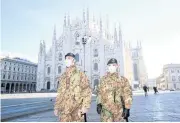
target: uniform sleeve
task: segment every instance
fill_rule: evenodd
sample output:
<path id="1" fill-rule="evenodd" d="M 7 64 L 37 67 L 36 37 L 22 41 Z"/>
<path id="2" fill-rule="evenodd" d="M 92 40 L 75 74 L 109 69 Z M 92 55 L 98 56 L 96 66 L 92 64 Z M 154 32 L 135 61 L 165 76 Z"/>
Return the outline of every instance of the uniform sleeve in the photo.
<path id="1" fill-rule="evenodd" d="M 132 96 L 132 90 L 129 82 L 128 79 L 124 78 L 123 89 L 122 88 L 123 94 L 123 99 L 125 104 L 125 108 L 130 109 L 132 104 L 133 99 Z"/>
<path id="2" fill-rule="evenodd" d="M 100 104 L 101 102 L 101 87 L 102 79 L 100 79 L 100 83 L 98 84 L 97 91 L 97 99 L 96 100 L 97 104 Z"/>
<path id="3" fill-rule="evenodd" d="M 61 87 L 60 85 L 57 91 L 57 96 L 55 101 L 54 110 L 58 110 L 61 104 L 62 98 L 61 100 L 62 94 L 62 90 L 64 86 L 62 85 L 64 84 L 60 82 L 63 82 L 61 81 L 62 79 L 63 74 L 60 78 L 59 76 L 59 82 L 61 83 L 61 85 Z"/>
<path id="4" fill-rule="evenodd" d="M 92 91 L 90 86 L 89 81 L 86 75 L 82 72 L 81 75 L 81 87 L 82 91 L 81 94 L 83 101 L 82 107 L 85 108 L 90 108 L 91 102 Z"/>

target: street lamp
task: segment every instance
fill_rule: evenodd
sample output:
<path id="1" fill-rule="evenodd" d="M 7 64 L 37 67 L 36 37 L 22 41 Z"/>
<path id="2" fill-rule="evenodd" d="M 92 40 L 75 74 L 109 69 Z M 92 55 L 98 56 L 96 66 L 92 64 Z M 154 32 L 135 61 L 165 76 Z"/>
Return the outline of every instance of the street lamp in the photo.
<path id="1" fill-rule="evenodd" d="M 87 42 L 90 38 L 90 35 L 88 38 L 86 35 L 82 38 L 82 42 L 84 50 L 84 74 L 86 72 L 85 69 L 85 46 Z M 86 112 L 84 115 L 84 119 L 86 123 L 87 121 L 86 116 Z"/>
<path id="2" fill-rule="evenodd" d="M 91 37 L 89 35 L 89 37 L 85 35 L 82 39 L 82 42 L 84 50 L 84 74 L 86 72 L 85 69 L 85 46 L 88 40 L 90 40 Z"/>

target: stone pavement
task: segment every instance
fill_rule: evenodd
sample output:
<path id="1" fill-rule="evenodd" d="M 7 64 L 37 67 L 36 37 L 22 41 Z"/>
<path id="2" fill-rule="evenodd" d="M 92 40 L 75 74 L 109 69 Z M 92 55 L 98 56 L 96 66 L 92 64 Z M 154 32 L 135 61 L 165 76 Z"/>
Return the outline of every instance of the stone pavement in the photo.
<path id="1" fill-rule="evenodd" d="M 161 94 L 153 95 L 152 94 L 147 97 L 142 96 L 144 95 L 134 96 L 133 99 L 133 104 L 131 110 L 131 115 L 129 119 L 129 121 L 136 122 L 147 122 L 152 121 L 150 122 L 157 121 L 179 121 L 180 123 L 180 92 L 174 92 L 172 93 L 165 93 Z M 52 110 L 51 111 L 43 112 L 38 114 L 32 115 L 27 116 L 12 120 L 10 121 L 13 122 L 56 122 L 58 121 L 57 117 L 55 117 Z M 88 118 L 87 120 L 92 122 L 96 122 L 100 121 L 99 116 L 96 112 L 96 103 L 93 99 L 91 106 L 91 108 L 87 114 Z"/>

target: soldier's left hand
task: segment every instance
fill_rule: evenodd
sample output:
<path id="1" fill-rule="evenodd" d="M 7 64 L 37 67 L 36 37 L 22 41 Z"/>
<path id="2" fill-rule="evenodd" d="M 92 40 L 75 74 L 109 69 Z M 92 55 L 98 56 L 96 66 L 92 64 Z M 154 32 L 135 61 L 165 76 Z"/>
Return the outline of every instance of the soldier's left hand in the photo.
<path id="1" fill-rule="evenodd" d="M 80 117 L 82 117 L 84 113 L 85 114 L 87 111 L 87 109 L 85 108 L 83 108 L 79 110 L 78 115 Z"/>

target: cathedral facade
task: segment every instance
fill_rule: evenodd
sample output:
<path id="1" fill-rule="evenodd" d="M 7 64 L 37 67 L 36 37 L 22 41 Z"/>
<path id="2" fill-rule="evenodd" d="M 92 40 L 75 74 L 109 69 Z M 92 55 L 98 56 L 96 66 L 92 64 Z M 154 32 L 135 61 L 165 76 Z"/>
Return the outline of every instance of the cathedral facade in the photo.
<path id="1" fill-rule="evenodd" d="M 89 19 L 89 12 L 87 8 L 87 12 L 84 11 L 81 19 L 76 18 L 76 19 L 71 21 L 69 16 L 64 16 L 64 22 L 63 31 L 61 35 L 57 38 L 55 27 L 52 38 L 52 45 L 50 49 L 46 53 L 46 46 L 44 41 L 41 41 L 40 44 L 38 59 L 37 83 L 37 91 L 40 91 L 42 89 L 52 90 L 56 90 L 61 83 L 58 78 L 64 72 L 66 67 L 64 62 L 65 60 L 65 54 L 71 52 L 75 54 L 76 58 L 76 64 L 77 68 L 85 72 L 89 79 L 93 90 L 97 85 L 101 77 L 106 74 L 107 68 L 107 64 L 108 60 L 112 58 L 116 58 L 119 64 L 119 68 L 118 71 L 119 75 L 125 76 L 129 79 L 130 83 L 133 81 L 133 68 L 132 53 L 129 45 L 122 40 L 122 36 L 120 26 L 119 26 L 117 30 L 116 26 L 112 35 L 109 31 L 109 26 L 108 21 L 104 23 L 100 17 L 98 22 L 94 19 Z M 84 46 L 82 43 L 83 37 L 87 42 Z"/>

